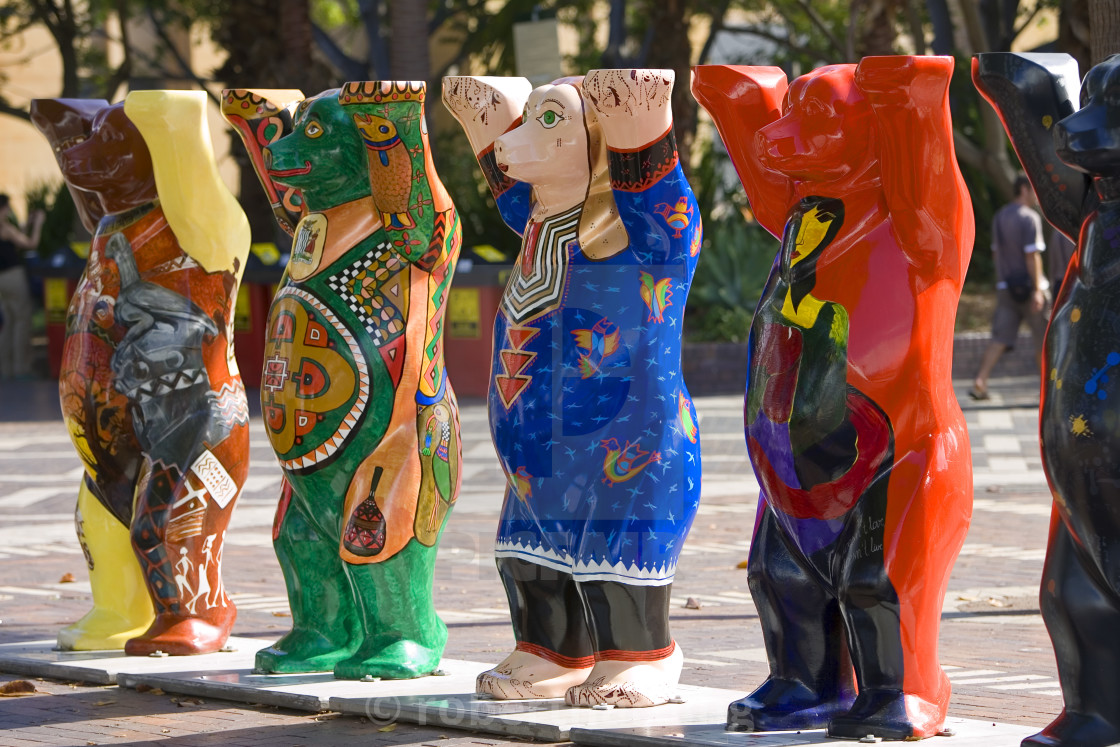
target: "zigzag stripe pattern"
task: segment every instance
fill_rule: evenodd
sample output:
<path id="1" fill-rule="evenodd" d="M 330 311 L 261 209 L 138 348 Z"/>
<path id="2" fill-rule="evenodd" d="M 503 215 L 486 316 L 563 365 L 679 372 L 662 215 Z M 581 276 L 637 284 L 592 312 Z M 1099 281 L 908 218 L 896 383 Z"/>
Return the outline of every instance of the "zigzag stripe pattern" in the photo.
<path id="1" fill-rule="evenodd" d="M 249 420 L 249 414 L 246 391 L 242 382 L 238 380 L 224 383 L 218 391 L 213 393 L 213 403 L 216 407 L 219 418 L 224 422 L 233 425 L 246 425 Z"/>
<path id="2" fill-rule="evenodd" d="M 675 575 L 676 563 L 667 561 L 660 566 L 649 568 L 643 568 L 633 563 L 628 566 L 621 561 L 611 564 L 606 561 L 592 562 L 581 560 L 577 561 L 569 556 L 562 556 L 553 550 L 537 545 L 528 545 L 499 540 L 495 546 L 495 556 L 520 559 L 570 574 L 578 581 L 610 581 L 645 586 L 658 586 L 672 584 Z"/>
<path id="3" fill-rule="evenodd" d="M 529 251 L 532 257 L 532 265 L 527 274 L 520 257 L 512 272 L 501 301 L 503 313 L 512 321 L 519 324 L 558 306 L 562 299 L 566 281 L 568 261 L 567 244 L 578 239 L 578 227 L 582 206 L 578 206 L 564 214 L 551 218 L 540 224 L 535 242 L 522 247 L 522 256 Z"/>

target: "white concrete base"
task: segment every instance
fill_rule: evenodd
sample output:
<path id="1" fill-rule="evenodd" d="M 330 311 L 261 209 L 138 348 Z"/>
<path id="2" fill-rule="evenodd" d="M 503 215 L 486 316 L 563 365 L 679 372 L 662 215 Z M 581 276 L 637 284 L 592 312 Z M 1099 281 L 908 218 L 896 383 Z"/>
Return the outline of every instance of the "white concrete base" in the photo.
<path id="1" fill-rule="evenodd" d="M 226 644 L 229 651 L 194 656 L 140 657 L 126 656 L 121 650 L 103 651 L 55 651 L 56 641 L 51 639 L 17 643 L 0 644 L 0 672 L 53 678 L 97 684 L 109 685 L 118 683 L 118 675 L 125 673 L 173 672 L 188 669 L 205 671 L 244 668 L 252 668 L 256 651 L 266 646 L 267 642 L 249 638 L 231 637 Z"/>
<path id="2" fill-rule="evenodd" d="M 570 741 L 591 747 L 780 747 L 808 745 L 829 745 L 833 747 L 854 741 L 827 737 L 824 730 L 772 732 L 726 732 L 721 718 L 706 725 L 684 726 L 680 728 L 646 727 L 631 729 L 571 729 Z M 1022 739 L 1037 732 L 1038 728 L 969 719 L 949 717 L 946 724 L 946 730 L 953 732 L 926 740 L 930 747 L 1017 747 Z"/>
<path id="3" fill-rule="evenodd" d="M 367 682 L 335 679 L 332 674 L 260 675 L 252 673 L 255 653 L 269 641 L 232 637 L 228 643 L 234 651 L 187 657 L 127 657 L 121 651 L 65 652 L 52 650 L 54 640 L 0 645 L 0 672 L 134 688 L 145 686 L 175 693 L 316 712 L 326 710 L 367 717 L 377 721 L 402 721 L 554 742 L 571 741 L 591 747 L 773 747 L 791 745 L 837 745 L 839 740 L 827 738 L 823 730 L 799 732 L 728 732 L 723 729 L 727 704 L 744 696 L 743 692 L 684 685 L 678 687 L 682 702 L 641 709 L 595 709 L 566 707 L 561 699 L 502 701 L 480 698 L 474 694 L 475 677 L 492 665 L 449 659 L 441 661 L 441 674 L 414 679 Z M 956 732 L 950 739 L 934 738 L 935 747 L 986 747 L 1017 744 L 1023 738 L 1038 731 L 1034 728 L 950 717 L 947 727 Z"/>
<path id="4" fill-rule="evenodd" d="M 693 724 L 710 724 L 723 718 L 728 704 L 746 694 L 720 689 L 681 685 L 678 691 L 683 701 L 650 708 L 624 709 L 569 708 L 561 700 L 495 700 L 480 698 L 473 693 L 473 679 L 456 689 L 444 688 L 444 692 L 455 694 L 361 698 L 347 697 L 332 698 L 329 704 L 330 710 L 382 720 L 400 720 L 426 725 L 435 725 L 552 742 L 567 741 L 576 730 L 625 729 L 643 727 L 676 727 Z"/>
<path id="5" fill-rule="evenodd" d="M 330 672 L 309 674 L 254 674 L 251 668 L 208 672 L 201 670 L 156 673 L 152 672 L 122 674 L 118 678 L 118 685 L 133 688 L 142 685 L 170 692 L 223 699 L 238 702 L 269 705 L 312 712 L 332 710 L 331 703 L 336 700 L 354 700 L 364 702 L 378 702 L 395 698 L 436 697 L 465 688 L 473 689 L 476 675 L 491 667 L 480 663 L 446 659 L 439 666 L 442 674 L 403 680 L 383 680 L 372 682 L 336 679 Z"/>

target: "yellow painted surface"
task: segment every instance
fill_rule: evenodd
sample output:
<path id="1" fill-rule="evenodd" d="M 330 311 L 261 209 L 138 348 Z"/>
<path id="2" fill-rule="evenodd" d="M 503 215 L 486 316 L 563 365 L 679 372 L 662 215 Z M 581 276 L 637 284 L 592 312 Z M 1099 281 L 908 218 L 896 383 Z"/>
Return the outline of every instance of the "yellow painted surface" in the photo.
<path id="1" fill-rule="evenodd" d="M 447 317 L 448 322 L 447 333 L 451 338 L 461 338 L 476 339 L 480 338 L 480 297 L 478 289 L 470 287 L 458 288 L 452 287 L 448 300 Z"/>
<path id="2" fill-rule="evenodd" d="M 83 547 L 92 563 L 90 578 L 94 607 L 77 622 L 59 631 L 58 644 L 63 650 L 122 650 L 128 640 L 145 632 L 155 619 L 154 608 L 148 594 L 139 563 L 133 552 L 129 530 L 104 508 L 90 492 L 83 481 L 79 492 L 78 507 Z"/>
<path id="3" fill-rule="evenodd" d="M 151 154 L 157 189 L 165 216 L 182 249 L 208 272 L 231 271 L 239 278 L 249 252 L 250 234 L 248 222 L 237 201 L 223 183 L 215 162 L 207 121 L 207 97 L 202 91 L 133 91 L 125 98 L 125 113 L 138 128 Z"/>

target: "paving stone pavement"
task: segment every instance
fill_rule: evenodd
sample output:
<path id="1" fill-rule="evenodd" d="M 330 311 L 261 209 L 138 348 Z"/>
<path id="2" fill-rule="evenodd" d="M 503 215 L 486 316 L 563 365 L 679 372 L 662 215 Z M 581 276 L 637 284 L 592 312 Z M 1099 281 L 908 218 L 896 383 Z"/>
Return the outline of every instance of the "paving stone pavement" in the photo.
<path id="1" fill-rule="evenodd" d="M 993 401 L 974 404 L 966 398 L 967 382 L 956 382 L 972 440 L 976 488 L 972 528 L 948 586 L 940 645 L 941 659 L 954 685 L 950 715 L 1041 727 L 1062 709 L 1051 647 L 1038 611 L 1038 593 L 1051 507 L 1037 446 L 1037 378 L 992 381 Z M 0 642 L 42 639 L 82 615 L 89 605 L 88 575 L 74 533 L 72 513 L 81 470 L 58 414 L 51 384 L 25 385 L 0 390 Z M 682 555 L 673 594 L 672 629 L 686 656 L 682 682 L 747 691 L 765 678 L 766 664 L 758 621 L 740 562 L 747 557 L 758 492 L 743 446 L 741 396 L 697 398 L 705 470 L 701 508 Z M 315 718 L 268 708 L 235 707 L 215 701 L 198 704 L 124 690 L 36 682 L 47 695 L 0 699 L 0 744 L 336 744 L 360 739 L 371 744 L 496 744 L 507 740 L 401 725 L 391 732 L 350 717 Z M 464 488 L 442 540 L 436 574 L 436 603 L 450 630 L 448 657 L 495 663 L 513 646 L 505 600 L 493 562 L 492 543 L 504 482 L 489 439 L 484 403 L 463 402 Z M 253 422 L 250 478 L 237 507 L 224 552 L 224 579 L 240 611 L 234 634 L 261 639 L 263 646 L 286 631 L 290 620 L 282 578 L 271 548 L 271 526 L 281 475 L 258 418 Z M 700 604 L 698 609 L 685 608 L 689 597 Z M 64 574 L 74 574 L 75 582 L 60 583 Z"/>

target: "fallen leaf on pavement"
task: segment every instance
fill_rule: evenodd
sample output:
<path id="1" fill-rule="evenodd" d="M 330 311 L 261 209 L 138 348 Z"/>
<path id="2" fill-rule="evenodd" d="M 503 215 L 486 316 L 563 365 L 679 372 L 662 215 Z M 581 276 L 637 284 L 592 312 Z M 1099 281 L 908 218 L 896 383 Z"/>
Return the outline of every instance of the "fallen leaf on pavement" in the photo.
<path id="1" fill-rule="evenodd" d="M 391 723 L 387 725 L 382 727 L 377 730 L 378 732 L 385 733 L 394 731 L 397 727 L 397 723 Z"/>
<path id="2" fill-rule="evenodd" d="M 31 682 L 24 680 L 13 680 L 0 685 L 0 696 L 7 697 L 16 697 L 34 694 L 37 692 L 34 686 Z"/>

